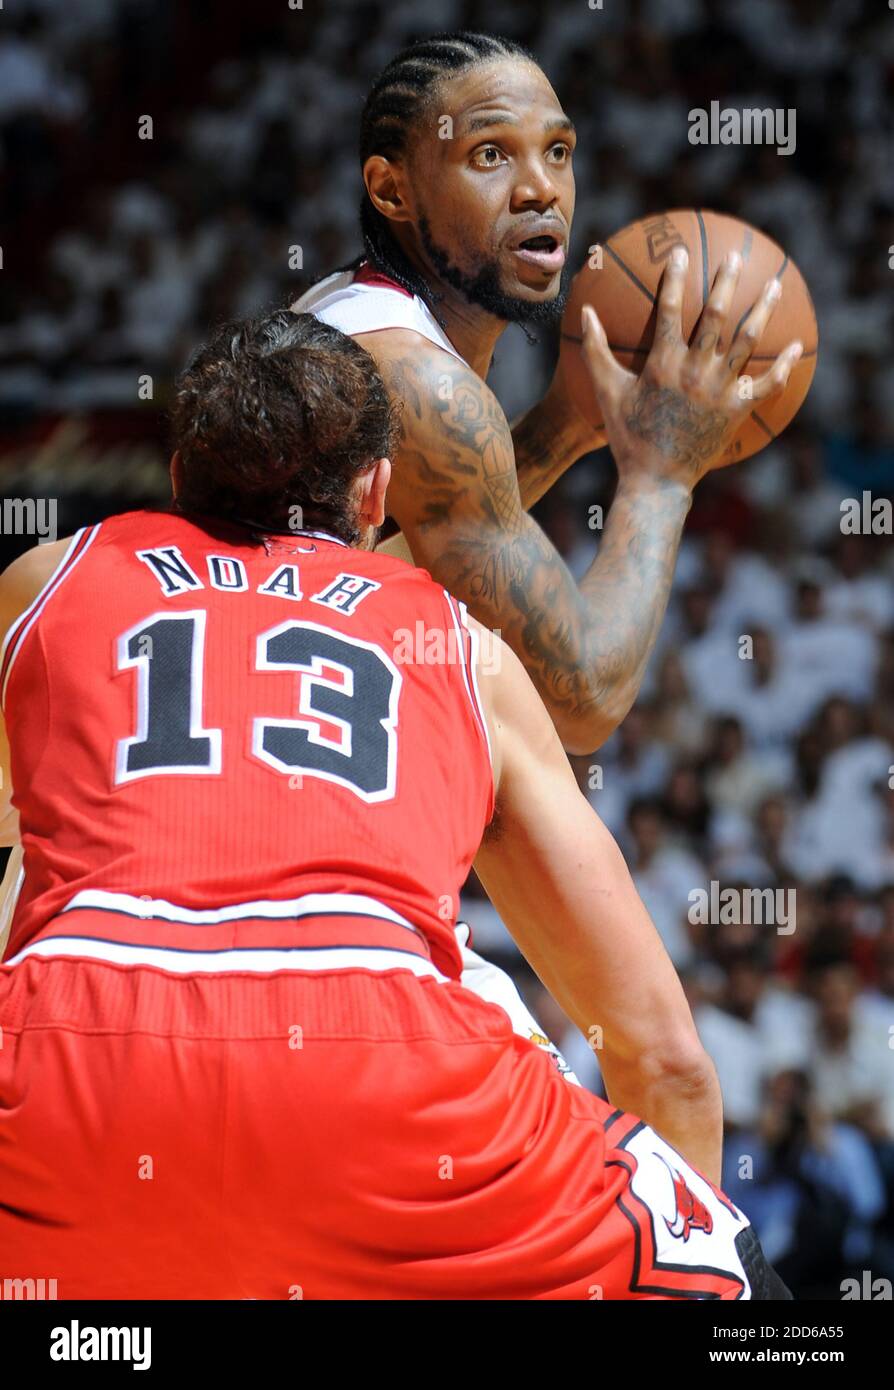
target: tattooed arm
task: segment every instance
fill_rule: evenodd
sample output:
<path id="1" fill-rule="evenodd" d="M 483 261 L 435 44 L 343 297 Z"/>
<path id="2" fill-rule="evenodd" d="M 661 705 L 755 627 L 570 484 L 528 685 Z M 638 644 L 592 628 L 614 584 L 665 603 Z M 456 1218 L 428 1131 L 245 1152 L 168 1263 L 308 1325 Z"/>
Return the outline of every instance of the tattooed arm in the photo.
<path id="1" fill-rule="evenodd" d="M 500 632 L 524 662 L 569 752 L 589 753 L 601 744 L 623 718 L 633 702 L 665 610 L 680 536 L 695 482 L 720 461 L 753 402 L 781 392 L 801 347 L 793 343 L 754 384 L 748 401 L 738 397 L 737 375 L 754 349 L 774 304 L 773 281 L 730 341 L 722 342 L 741 262 L 731 258 L 719 272 L 690 350 L 682 339 L 681 312 L 685 262 L 677 259 L 668 267 L 659 297 L 655 343 L 640 378 L 624 370 L 615 360 L 593 310 L 584 314 L 584 350 L 619 473 L 619 483 L 597 556 L 578 588 L 553 545 L 523 509 L 509 425 L 492 392 L 470 368 L 411 332 L 394 330 L 357 337 L 376 359 L 390 390 L 404 402 L 404 436 L 390 486 L 389 507 L 402 529 L 415 560 L 468 605 L 475 618 Z"/>
<path id="2" fill-rule="evenodd" d="M 581 456 L 606 445 L 605 428 L 593 428 L 579 416 L 568 398 L 558 395 L 554 383 L 546 396 L 517 420 L 511 429 L 518 483 L 523 508 L 530 509 Z"/>
<path id="3" fill-rule="evenodd" d="M 375 357 L 391 391 L 403 401 L 404 436 L 389 486 L 388 508 L 401 527 L 414 559 L 465 603 L 478 620 L 498 631 L 520 656 L 549 711 L 567 749 L 589 753 L 607 738 L 633 703 L 650 648 L 664 611 L 673 564 L 689 496 L 684 490 L 642 489 L 635 505 L 620 493 L 611 511 L 596 560 L 578 589 L 557 551 L 522 505 L 509 424 L 495 397 L 483 381 L 461 362 L 411 333 L 392 331 L 357 338 Z"/>

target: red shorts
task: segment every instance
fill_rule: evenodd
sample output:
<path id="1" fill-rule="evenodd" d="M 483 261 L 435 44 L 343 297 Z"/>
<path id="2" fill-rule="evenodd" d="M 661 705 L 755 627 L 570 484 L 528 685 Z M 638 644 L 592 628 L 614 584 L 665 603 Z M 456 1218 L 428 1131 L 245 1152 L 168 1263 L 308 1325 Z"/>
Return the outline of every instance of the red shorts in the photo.
<path id="1" fill-rule="evenodd" d="M 547 1054 L 513 1032 L 505 1013 L 459 986 L 402 969 L 175 975 L 150 967 L 32 956 L 0 974 L 0 1279 L 55 1279 L 58 1298 L 288 1299 L 293 1298 L 750 1298 L 746 1248 L 753 1235 L 743 1215 L 640 1121 L 562 1079 Z"/>

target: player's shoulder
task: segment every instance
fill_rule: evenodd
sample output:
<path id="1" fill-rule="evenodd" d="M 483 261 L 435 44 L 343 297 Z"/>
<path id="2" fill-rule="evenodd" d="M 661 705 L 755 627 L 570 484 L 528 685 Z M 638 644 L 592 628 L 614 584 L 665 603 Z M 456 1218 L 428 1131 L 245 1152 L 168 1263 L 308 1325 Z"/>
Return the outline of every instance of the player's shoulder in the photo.
<path id="1" fill-rule="evenodd" d="M 73 540 L 72 535 L 57 540 L 38 544 L 25 551 L 10 563 L 0 574 L 0 585 L 5 589 L 26 586 L 31 583 L 49 577 L 60 561 Z"/>
<path id="2" fill-rule="evenodd" d="M 354 336 L 375 360 L 387 388 L 403 404 L 402 417 L 405 436 L 412 435 L 415 426 L 421 423 L 427 436 L 433 426 L 439 423 L 452 435 L 458 428 L 464 432 L 467 425 L 474 428 L 476 422 L 487 422 L 508 430 L 503 411 L 490 387 L 467 363 L 415 331 L 402 328 L 391 328 Z"/>
<path id="3" fill-rule="evenodd" d="M 74 533 L 52 541 L 42 542 L 23 552 L 0 573 L 0 641 L 14 622 L 43 592 L 78 565 L 89 550 L 94 555 L 104 546 L 112 545 L 131 522 L 138 525 L 142 512 L 117 514 L 102 521 L 82 527 Z"/>
<path id="4" fill-rule="evenodd" d="M 80 552 L 104 543 L 112 544 L 122 536 L 145 527 L 155 512 L 161 519 L 168 519 L 167 509 L 144 508 L 114 514 L 101 521 L 82 527 L 74 533 L 52 541 L 43 541 L 25 551 L 10 563 L 0 574 L 0 593 L 27 592 L 31 587 L 38 591 L 48 581 L 66 558 L 72 561 L 79 558 Z"/>
<path id="5" fill-rule="evenodd" d="M 371 355 L 380 367 L 386 369 L 401 365 L 412 375 L 422 377 L 432 373 L 448 370 L 452 373 L 472 375 L 477 380 L 481 380 L 464 361 L 428 337 L 412 328 L 396 325 L 352 333 L 351 337 Z"/>
<path id="6" fill-rule="evenodd" d="M 70 536 L 55 541 L 38 544 L 24 552 L 11 562 L 0 575 L 0 641 L 19 615 L 29 606 L 45 587 L 61 564 L 74 537 Z"/>

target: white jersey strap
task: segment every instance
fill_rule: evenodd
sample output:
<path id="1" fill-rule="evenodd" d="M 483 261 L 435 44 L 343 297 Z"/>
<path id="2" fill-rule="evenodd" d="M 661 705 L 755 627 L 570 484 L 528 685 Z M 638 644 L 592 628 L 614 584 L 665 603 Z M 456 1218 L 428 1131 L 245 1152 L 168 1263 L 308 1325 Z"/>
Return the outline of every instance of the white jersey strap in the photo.
<path id="1" fill-rule="evenodd" d="M 427 304 L 418 295 L 412 295 L 379 277 L 370 283 L 355 279 L 355 271 L 348 270 L 334 273 L 311 287 L 291 307 L 295 313 L 311 313 L 323 322 L 351 336 L 392 328 L 412 330 L 467 365 L 436 320 Z"/>

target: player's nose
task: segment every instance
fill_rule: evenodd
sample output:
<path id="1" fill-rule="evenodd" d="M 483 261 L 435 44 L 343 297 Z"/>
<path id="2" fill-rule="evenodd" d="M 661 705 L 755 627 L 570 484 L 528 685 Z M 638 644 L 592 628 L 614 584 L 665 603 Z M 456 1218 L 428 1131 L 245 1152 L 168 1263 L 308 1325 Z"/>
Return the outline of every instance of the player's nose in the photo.
<path id="1" fill-rule="evenodd" d="M 534 156 L 519 167 L 518 175 L 513 190 L 511 209 L 515 211 L 533 207 L 540 211 L 550 208 L 558 201 L 559 190 L 550 169 L 541 156 Z"/>

